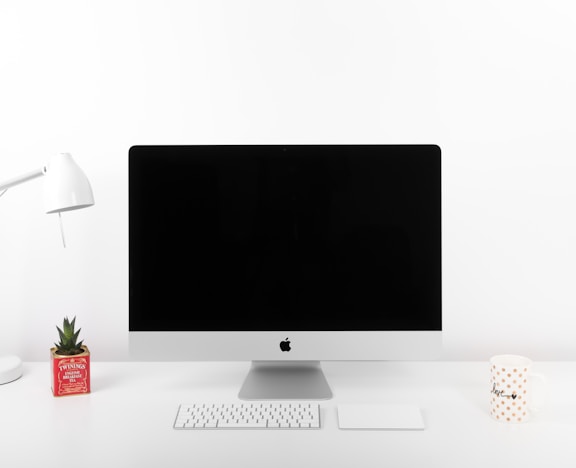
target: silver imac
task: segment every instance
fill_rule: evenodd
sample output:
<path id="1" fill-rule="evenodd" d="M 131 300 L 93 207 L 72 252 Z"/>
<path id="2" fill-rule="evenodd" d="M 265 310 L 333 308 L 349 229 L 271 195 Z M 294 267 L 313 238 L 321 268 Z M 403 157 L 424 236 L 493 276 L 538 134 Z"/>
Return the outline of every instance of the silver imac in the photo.
<path id="1" fill-rule="evenodd" d="M 441 249 L 441 151 L 437 145 L 198 145 L 194 146 L 133 146 L 129 152 L 129 341 L 131 357 L 138 360 L 252 361 L 251 369 L 238 395 L 243 399 L 326 399 L 333 395 L 320 367 L 321 360 L 424 360 L 437 358 L 441 350 L 442 318 Z"/>

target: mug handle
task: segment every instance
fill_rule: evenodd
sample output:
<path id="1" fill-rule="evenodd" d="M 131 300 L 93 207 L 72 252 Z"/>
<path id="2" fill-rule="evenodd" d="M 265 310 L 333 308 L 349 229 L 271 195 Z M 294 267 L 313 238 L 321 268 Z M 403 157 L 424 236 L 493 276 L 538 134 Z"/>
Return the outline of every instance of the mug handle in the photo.
<path id="1" fill-rule="evenodd" d="M 529 404 L 529 410 L 535 413 L 541 412 L 543 406 L 547 405 L 549 393 L 548 382 L 545 376 L 538 373 L 534 373 L 530 372 L 528 375 L 528 378 L 532 386 L 531 391 L 532 395 L 532 400 Z M 536 380 L 540 381 L 541 392 L 534 392 L 534 388 L 533 383 Z M 539 396 L 535 397 L 536 393 Z"/>

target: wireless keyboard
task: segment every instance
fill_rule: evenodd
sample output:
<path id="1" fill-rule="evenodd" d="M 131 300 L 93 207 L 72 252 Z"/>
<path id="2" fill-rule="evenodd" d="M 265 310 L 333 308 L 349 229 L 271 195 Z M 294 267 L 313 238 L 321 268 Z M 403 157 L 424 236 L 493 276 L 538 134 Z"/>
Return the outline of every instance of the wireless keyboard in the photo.
<path id="1" fill-rule="evenodd" d="M 269 429 L 273 428 L 286 429 L 320 429 L 320 409 L 318 403 L 298 402 L 251 402 L 249 403 L 198 403 L 180 406 L 177 415 L 174 425 L 174 429 Z"/>

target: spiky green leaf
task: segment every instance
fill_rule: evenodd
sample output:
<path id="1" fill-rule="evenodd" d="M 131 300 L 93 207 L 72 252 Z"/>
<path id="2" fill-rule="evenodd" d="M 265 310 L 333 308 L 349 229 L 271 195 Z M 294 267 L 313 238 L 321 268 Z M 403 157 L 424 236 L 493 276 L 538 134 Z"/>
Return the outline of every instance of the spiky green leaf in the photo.
<path id="1" fill-rule="evenodd" d="M 73 333 L 73 328 L 69 321 L 70 320 L 66 317 L 63 322 L 63 330 L 64 334 L 67 338 L 71 336 Z"/>

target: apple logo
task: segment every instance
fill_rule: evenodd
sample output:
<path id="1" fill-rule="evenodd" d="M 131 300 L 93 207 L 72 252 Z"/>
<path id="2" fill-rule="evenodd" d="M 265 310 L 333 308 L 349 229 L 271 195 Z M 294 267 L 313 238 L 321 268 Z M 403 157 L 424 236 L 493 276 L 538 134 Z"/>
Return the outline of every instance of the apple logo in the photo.
<path id="1" fill-rule="evenodd" d="M 282 352 L 287 352 L 291 350 L 290 343 L 290 342 L 287 336 L 286 340 L 280 342 L 280 348 Z"/>

